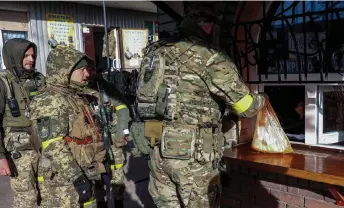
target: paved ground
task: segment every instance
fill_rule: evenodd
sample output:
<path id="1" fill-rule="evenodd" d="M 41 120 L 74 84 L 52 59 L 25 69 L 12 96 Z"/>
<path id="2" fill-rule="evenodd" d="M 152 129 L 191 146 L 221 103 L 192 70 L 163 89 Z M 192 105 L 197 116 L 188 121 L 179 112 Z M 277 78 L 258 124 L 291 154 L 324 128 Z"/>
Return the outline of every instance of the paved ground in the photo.
<path id="1" fill-rule="evenodd" d="M 149 169 L 147 163 L 147 161 L 142 158 L 133 158 L 127 153 L 127 165 L 125 166 L 126 180 L 125 178 L 126 190 L 124 202 L 124 208 L 142 208 L 140 207 L 154 208 L 155 207 L 151 198 L 148 192 L 148 180 L 141 180 L 148 177 L 148 173 Z M 13 195 L 11 191 L 9 181 L 9 177 L 0 177 L 0 208 L 11 208 L 12 206 Z"/>

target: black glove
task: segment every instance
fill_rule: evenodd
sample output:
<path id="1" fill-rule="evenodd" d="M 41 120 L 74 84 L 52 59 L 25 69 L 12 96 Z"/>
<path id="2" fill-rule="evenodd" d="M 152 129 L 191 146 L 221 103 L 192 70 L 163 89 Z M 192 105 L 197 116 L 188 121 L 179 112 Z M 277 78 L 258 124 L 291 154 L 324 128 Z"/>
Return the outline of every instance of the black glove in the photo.
<path id="1" fill-rule="evenodd" d="M 87 179 L 85 175 L 83 175 L 81 176 L 73 182 L 73 184 L 75 188 L 79 195 L 79 203 L 82 204 L 90 200 L 92 196 L 93 191 L 92 190 L 92 183 Z"/>

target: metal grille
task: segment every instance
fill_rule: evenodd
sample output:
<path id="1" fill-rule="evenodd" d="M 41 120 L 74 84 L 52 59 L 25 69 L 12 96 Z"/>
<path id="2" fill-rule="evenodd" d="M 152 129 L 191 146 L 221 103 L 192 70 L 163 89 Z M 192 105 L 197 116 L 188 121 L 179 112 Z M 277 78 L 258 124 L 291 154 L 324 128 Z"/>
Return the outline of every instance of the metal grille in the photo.
<path id="1" fill-rule="evenodd" d="M 344 2 L 318 1 L 286 1 L 282 2 L 273 2 L 269 9 L 267 9 L 268 2 L 262 2 L 263 18 L 252 21 L 240 22 L 240 18 L 245 8 L 249 2 L 244 2 L 238 11 L 238 15 L 234 24 L 232 37 L 233 41 L 231 55 L 241 72 L 246 71 L 244 79 L 249 83 L 255 84 L 260 83 L 336 83 L 343 82 L 341 77 L 344 70 Z M 252 29 L 256 30 L 257 26 L 260 33 L 258 40 L 254 40 L 252 36 Z M 335 81 L 328 79 L 329 74 L 336 73 L 340 78 Z M 269 81 L 269 75 L 278 75 L 278 81 Z M 298 80 L 291 80 L 287 78 L 292 74 L 298 74 Z M 320 78 L 316 80 L 308 80 L 310 74 L 315 74 Z M 256 70 L 257 79 L 253 80 L 249 74 Z M 239 35 L 239 30 L 243 30 L 245 35 Z M 244 44 L 244 50 L 239 46 Z"/>

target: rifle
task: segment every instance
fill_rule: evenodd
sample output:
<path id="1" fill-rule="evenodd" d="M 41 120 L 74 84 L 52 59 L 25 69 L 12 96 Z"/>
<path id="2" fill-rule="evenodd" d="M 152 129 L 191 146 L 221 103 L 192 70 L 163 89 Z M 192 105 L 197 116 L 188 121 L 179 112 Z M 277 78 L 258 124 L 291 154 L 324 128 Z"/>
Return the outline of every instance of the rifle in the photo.
<path id="1" fill-rule="evenodd" d="M 99 123 L 101 126 L 100 133 L 106 152 L 106 162 L 105 167 L 107 174 L 102 176 L 104 180 L 106 187 L 107 199 L 108 207 L 111 208 L 115 207 L 114 197 L 114 193 L 112 192 L 111 183 L 112 174 L 111 169 L 114 169 L 112 168 L 115 164 L 115 160 L 114 155 L 111 148 L 112 143 L 111 142 L 110 123 L 112 122 L 111 115 L 108 114 L 112 114 L 110 107 L 110 101 L 109 103 L 105 93 L 104 90 L 100 90 L 100 88 L 98 83 L 97 81 L 98 90 L 100 95 L 99 116 Z"/>
<path id="2" fill-rule="evenodd" d="M 108 118 L 110 117 L 105 115 L 110 112 L 106 110 L 106 109 L 104 105 L 104 97 L 104 90 L 103 93 L 100 90 L 98 82 L 97 83 L 98 89 L 100 97 L 100 115 L 101 123 L 105 126 L 103 126 L 101 134 L 105 149 L 106 149 L 107 163 L 105 166 L 105 168 L 108 174 L 103 175 L 103 179 L 105 183 L 106 187 L 106 191 L 108 208 L 114 208 L 115 206 L 114 194 L 112 190 L 111 183 L 112 174 L 111 171 L 111 166 L 115 166 L 114 155 L 111 148 L 111 144 L 110 135 L 111 137 L 109 126 L 109 121 Z M 104 29 L 106 45 L 107 65 L 108 71 L 109 73 L 111 68 L 110 64 L 108 40 L 107 22 L 106 9 L 105 1 L 103 0 L 103 5 L 104 25 Z M 105 103 L 109 105 L 109 102 Z"/>

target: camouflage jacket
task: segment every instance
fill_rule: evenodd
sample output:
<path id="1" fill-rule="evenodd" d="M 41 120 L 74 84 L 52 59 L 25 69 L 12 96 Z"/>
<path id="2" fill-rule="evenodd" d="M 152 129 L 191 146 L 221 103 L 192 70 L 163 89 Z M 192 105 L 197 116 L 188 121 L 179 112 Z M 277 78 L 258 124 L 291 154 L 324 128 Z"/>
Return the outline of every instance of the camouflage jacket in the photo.
<path id="1" fill-rule="evenodd" d="M 253 117 L 264 105 L 264 97 L 260 95 L 251 94 L 248 88 L 242 80 L 235 65 L 225 52 L 212 49 L 205 44 L 203 40 L 196 37 L 193 37 L 179 41 L 160 45 L 159 43 L 153 44 L 146 50 L 146 54 L 142 64 L 140 75 L 140 81 L 137 92 L 137 96 L 139 101 L 139 112 L 141 115 L 150 111 L 143 108 L 144 113 L 140 112 L 140 106 L 150 106 L 145 104 L 155 100 L 161 83 L 169 88 L 165 118 L 167 118 L 175 123 L 190 125 L 200 125 L 208 123 L 219 124 L 221 112 L 228 107 L 238 115 L 244 117 Z M 153 75 L 149 75 L 151 70 L 148 68 L 154 68 Z M 161 62 L 161 57 L 166 60 Z"/>
<path id="2" fill-rule="evenodd" d="M 39 168 L 39 174 L 43 174 L 44 180 L 51 177 L 54 172 L 56 176 L 51 183 L 57 182 L 66 184 L 72 182 L 83 173 L 82 169 L 87 167 L 93 162 L 100 164 L 104 159 L 105 154 L 103 145 L 99 140 L 96 129 L 91 125 L 92 123 L 87 114 L 91 112 L 90 106 L 91 102 L 98 102 L 97 97 L 92 95 L 89 91 L 70 83 L 70 75 L 77 63 L 84 59 L 90 59 L 84 54 L 71 48 L 63 47 L 59 47 L 51 51 L 47 59 L 47 88 L 41 91 L 39 91 L 30 105 L 31 111 L 31 120 L 42 145 L 42 158 L 50 162 L 46 162 L 43 168 Z M 79 142 L 82 145 L 75 145 Z"/>
<path id="3" fill-rule="evenodd" d="M 35 71 L 29 72 L 24 72 L 22 69 L 24 55 L 27 49 L 31 47 L 34 49 L 35 53 L 37 53 L 37 48 L 35 44 L 27 40 L 15 38 L 10 40 L 4 45 L 2 53 L 6 68 L 4 72 L 0 72 L 0 139 L 7 135 L 2 135 L 6 128 L 12 131 L 10 128 L 15 127 L 18 129 L 27 129 L 31 124 L 28 117 L 29 113 L 28 104 L 37 92 L 39 88 L 45 88 L 45 77 L 40 73 Z M 8 104 L 9 97 L 13 98 L 17 101 L 20 115 L 15 117 L 12 114 Z M 0 159 L 5 157 L 5 147 L 0 143 Z"/>

